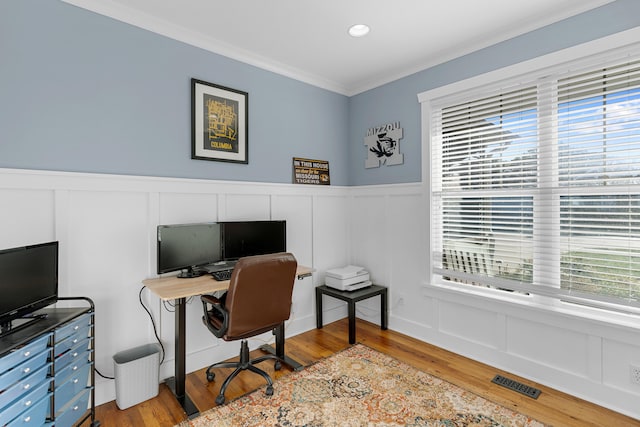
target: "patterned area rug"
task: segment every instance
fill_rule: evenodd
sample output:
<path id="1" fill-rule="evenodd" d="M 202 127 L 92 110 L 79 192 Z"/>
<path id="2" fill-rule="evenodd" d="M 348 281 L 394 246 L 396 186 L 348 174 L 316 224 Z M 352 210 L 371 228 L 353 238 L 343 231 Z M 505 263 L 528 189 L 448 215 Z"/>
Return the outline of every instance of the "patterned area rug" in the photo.
<path id="1" fill-rule="evenodd" d="M 294 372 L 274 382 L 274 395 L 270 397 L 264 396 L 264 387 L 225 405 L 211 409 L 194 419 L 181 423 L 178 427 L 301 426 L 309 427 L 420 426 L 493 426 L 544 426 L 537 421 L 487 400 L 363 345 L 358 344 L 298 372 Z"/>

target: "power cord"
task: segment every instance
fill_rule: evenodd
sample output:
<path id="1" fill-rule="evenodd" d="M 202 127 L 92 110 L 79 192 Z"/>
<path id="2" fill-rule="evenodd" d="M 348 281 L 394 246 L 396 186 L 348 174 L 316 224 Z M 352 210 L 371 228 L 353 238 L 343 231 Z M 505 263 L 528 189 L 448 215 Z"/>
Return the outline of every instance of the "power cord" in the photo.
<path id="1" fill-rule="evenodd" d="M 161 341 L 157 332 L 157 328 L 152 314 L 148 308 L 144 304 L 142 298 L 142 293 L 146 286 L 143 286 L 139 293 L 139 301 L 141 305 L 145 310 L 149 316 L 151 320 L 153 328 L 154 334 L 162 350 L 162 357 L 160 363 L 161 364 L 163 363 L 165 356 L 165 349 Z M 97 368 L 94 368 L 95 373 L 96 373 L 101 377 L 107 379 L 115 379 L 115 377 L 106 375 L 101 373 Z"/>
<path id="2" fill-rule="evenodd" d="M 142 286 L 142 287 L 139 293 L 139 300 L 141 305 L 145 310 L 149 316 L 150 319 L 153 327 L 154 334 L 162 350 L 162 356 L 160 361 L 160 365 L 162 364 L 165 358 L 165 349 L 159 336 L 157 330 L 156 324 L 151 312 L 150 311 L 144 304 L 142 300 L 142 293 L 146 286 Z"/>
<path id="3" fill-rule="evenodd" d="M 172 302 L 167 300 L 163 300 L 162 303 L 166 311 L 171 312 L 175 312 L 175 303 Z M 190 304 L 194 301 L 193 300 L 194 297 L 188 297 L 186 300 L 186 304 Z"/>
<path id="4" fill-rule="evenodd" d="M 107 379 L 115 379 L 115 377 L 113 377 L 107 376 L 103 374 L 96 368 L 94 368 L 95 373 L 96 373 L 101 377 Z"/>

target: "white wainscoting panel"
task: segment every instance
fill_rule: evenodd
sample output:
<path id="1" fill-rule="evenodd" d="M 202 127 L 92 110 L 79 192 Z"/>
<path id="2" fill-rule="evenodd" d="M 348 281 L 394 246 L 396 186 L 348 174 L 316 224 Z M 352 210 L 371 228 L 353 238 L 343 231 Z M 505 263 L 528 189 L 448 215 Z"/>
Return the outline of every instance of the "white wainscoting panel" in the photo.
<path id="1" fill-rule="evenodd" d="M 60 267 L 67 271 L 66 280 L 60 283 L 60 294 L 67 296 L 87 296 L 94 301 L 96 308 L 95 324 L 96 344 L 96 364 L 102 372 L 112 374 L 112 348 L 124 349 L 140 345 L 140 339 L 149 333 L 148 319 L 138 304 L 138 293 L 141 287 L 139 277 L 147 274 L 147 198 L 144 193 L 75 191 L 69 194 L 67 214 L 69 225 L 65 236 L 59 236 L 60 245 L 66 248 L 66 263 Z M 130 334 L 133 324 L 142 326 L 140 334 Z"/>
<path id="2" fill-rule="evenodd" d="M 55 240 L 55 204 L 54 191 L 50 189 L 24 189 L 0 188 L 0 236 L 2 235 L 1 248 L 9 248 Z"/>
<path id="3" fill-rule="evenodd" d="M 220 221 L 264 220 L 265 219 L 271 219 L 270 205 L 271 199 L 269 194 L 224 194 L 224 207 L 222 210 Z"/>
<path id="4" fill-rule="evenodd" d="M 425 310 L 419 286 L 416 286 L 416 280 L 424 275 L 426 247 L 423 237 L 426 222 L 423 213 L 423 198 L 420 185 L 415 184 L 402 185 L 374 186 L 352 188 L 351 193 L 352 213 L 350 234 L 351 246 L 350 258 L 354 264 L 363 266 L 369 271 L 373 282 L 389 287 L 389 309 L 392 315 L 389 320 L 391 326 L 399 318 L 411 324 L 424 314 Z M 357 303 L 357 316 L 376 324 L 380 323 L 380 305 L 378 297 Z M 421 319 L 420 324 L 425 325 Z"/>
<path id="5" fill-rule="evenodd" d="M 324 283 L 324 270 L 339 267 L 350 261 L 349 256 L 350 250 L 349 227 L 349 201 L 345 193 L 337 195 L 319 195 L 314 197 L 312 214 L 313 220 L 313 243 L 314 265 L 319 272 L 315 276 L 315 283 L 320 284 Z"/>
<path id="6" fill-rule="evenodd" d="M 445 301 L 441 301 L 439 305 L 439 317 L 438 322 L 440 326 L 440 332 L 456 338 L 490 348 L 496 348 L 499 341 L 497 334 L 501 334 L 503 330 L 498 323 L 498 317 L 496 312 L 467 305 L 453 303 Z"/>
<path id="7" fill-rule="evenodd" d="M 419 295 L 419 291 L 414 285 L 414 277 L 426 277 L 426 264 L 424 260 L 428 257 L 425 245 L 425 221 L 421 214 L 423 199 L 421 194 L 412 193 L 410 194 L 393 194 L 389 196 L 387 201 L 389 205 L 387 226 L 389 237 L 389 253 L 390 267 L 386 273 L 385 282 L 389 284 L 389 307 L 394 316 L 416 319 L 420 319 L 425 311 L 425 302 Z"/>
<path id="8" fill-rule="evenodd" d="M 154 318 L 166 352 L 160 373 L 161 378 L 172 377 L 175 357 L 173 301 L 163 302 L 142 287 L 142 279 L 156 276 L 156 225 L 225 220 L 252 220 L 285 219 L 288 223 L 287 246 L 301 263 L 317 269 L 317 265 L 343 265 L 348 263 L 348 192 L 346 188 L 163 178 L 5 169 L 0 169 L 0 195 L 3 207 L 0 211 L 0 249 L 54 240 L 60 241 L 60 296 L 89 296 L 96 303 L 96 368 L 105 375 L 113 375 L 113 355 L 119 351 L 155 341 L 151 320 L 140 305 L 138 293 Z M 239 349 L 237 343 L 226 343 L 213 337 L 201 323 L 202 305 L 196 296 L 187 304 L 187 371 L 191 372 L 216 361 L 237 356 Z M 292 318 L 287 323 L 287 335 L 315 328 L 314 279 L 306 278 L 296 283 Z M 96 403 L 100 404 L 115 399 L 114 381 L 96 376 Z M 252 348 L 274 339 L 271 333 L 251 341 Z M 320 235 L 319 243 L 313 240 Z"/>
<path id="9" fill-rule="evenodd" d="M 640 339 L 633 342 L 623 342 L 611 339 L 604 338 L 602 346 L 603 372 L 603 383 L 609 386 L 621 389 L 631 393 L 640 394 L 640 385 L 630 380 L 630 366 L 640 367 Z"/>
<path id="10" fill-rule="evenodd" d="M 299 265 L 312 265 L 313 261 L 312 243 L 313 239 L 313 200 L 312 196 L 288 195 L 280 196 L 276 195 L 271 198 L 271 219 L 283 219 L 287 221 L 287 250 L 295 255 Z M 291 314 L 290 320 L 285 325 L 285 331 L 289 334 L 296 334 L 314 326 L 314 289 L 312 280 L 307 278 L 302 280 L 297 280 L 294 287 Z"/>
<path id="11" fill-rule="evenodd" d="M 512 317 L 508 320 L 507 334 L 508 352 L 520 358 L 525 359 L 576 375 L 586 377 L 588 373 L 588 347 L 589 337 L 587 333 L 575 331 L 560 327 Z"/>
<path id="12" fill-rule="evenodd" d="M 349 256 L 350 250 L 349 227 L 349 202 L 346 191 L 332 194 L 323 194 L 314 196 L 312 216 L 313 220 L 312 248 L 316 272 L 313 277 L 313 286 L 324 285 L 325 277 L 325 270 L 343 266 L 351 262 Z M 346 303 L 332 298 L 325 298 L 323 307 L 324 315 L 323 321 L 325 324 L 347 316 Z M 315 293 L 312 300 L 315 305 Z"/>
<path id="13" fill-rule="evenodd" d="M 387 282 L 391 256 L 389 229 L 388 225 L 389 215 L 387 210 L 388 206 L 386 195 L 355 195 L 352 201 L 352 207 L 351 232 L 350 239 L 353 245 L 351 257 L 353 264 L 364 267 L 369 272 L 372 282 L 383 284 Z"/>
<path id="14" fill-rule="evenodd" d="M 218 221 L 218 195 L 213 192 L 211 193 L 161 193 L 159 196 L 159 213 L 158 224 L 178 224 L 204 222 L 214 222 Z"/>
<path id="15" fill-rule="evenodd" d="M 150 320 L 137 301 L 142 279 L 156 275 L 155 232 L 157 224 L 225 220 L 287 219 L 288 227 L 287 247 L 305 264 L 315 268 L 313 277 L 296 282 L 292 319 L 287 324 L 287 336 L 315 328 L 313 287 L 323 283 L 326 269 L 358 263 L 370 270 L 374 279 L 390 287 L 390 328 L 441 347 L 640 419 L 640 385 L 630 382 L 629 365 L 640 365 L 640 320 L 635 316 L 618 315 L 569 305 L 547 305 L 534 298 L 522 298 L 484 289 L 464 290 L 432 286 L 428 274 L 428 211 L 422 184 L 347 187 L 270 184 L 0 169 L 0 195 L 4 204 L 0 212 L 0 248 L 54 240 L 61 241 L 61 295 L 86 295 L 96 300 L 96 367 L 106 374 L 113 374 L 111 356 L 120 350 L 155 341 Z M 212 362 L 238 355 L 238 345 L 215 340 L 201 325 L 201 307 L 196 300 L 187 308 L 187 371 L 197 370 Z M 161 369 L 161 379 L 173 375 L 173 313 L 153 295 L 143 291 L 142 298 L 155 317 L 167 354 Z M 379 299 L 358 303 L 357 316 L 375 323 L 379 322 Z M 324 306 L 325 323 L 347 316 L 345 304 L 327 297 Z M 100 404 L 115 399 L 114 381 L 97 378 L 96 402 Z M 259 338 L 272 341 L 270 333 Z M 259 345 L 261 340 L 253 340 L 252 347 Z"/>

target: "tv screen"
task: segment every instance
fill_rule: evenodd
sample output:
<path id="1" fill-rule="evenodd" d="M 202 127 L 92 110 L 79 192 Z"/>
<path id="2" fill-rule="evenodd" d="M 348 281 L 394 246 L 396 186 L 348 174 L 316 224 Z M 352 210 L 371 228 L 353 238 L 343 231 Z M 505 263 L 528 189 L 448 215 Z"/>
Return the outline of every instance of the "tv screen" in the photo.
<path id="1" fill-rule="evenodd" d="M 39 309 L 57 302 L 58 296 L 58 241 L 52 242 L 1 250 L 0 251 L 0 324 L 3 330 L 11 329 L 11 321 L 26 316 Z"/>
<path id="2" fill-rule="evenodd" d="M 225 222 L 220 223 L 222 227 L 223 253 L 224 260 L 236 260 L 243 257 L 248 256 L 282 252 L 286 252 L 286 221 L 282 220 L 274 221 L 247 221 Z"/>
<path id="3" fill-rule="evenodd" d="M 221 249 L 221 238 L 220 225 L 216 223 L 195 223 L 189 224 L 158 225 L 157 230 L 157 273 L 160 274 L 183 270 L 179 277 L 194 277 L 207 273 L 204 269 L 198 268 L 222 260 Z"/>

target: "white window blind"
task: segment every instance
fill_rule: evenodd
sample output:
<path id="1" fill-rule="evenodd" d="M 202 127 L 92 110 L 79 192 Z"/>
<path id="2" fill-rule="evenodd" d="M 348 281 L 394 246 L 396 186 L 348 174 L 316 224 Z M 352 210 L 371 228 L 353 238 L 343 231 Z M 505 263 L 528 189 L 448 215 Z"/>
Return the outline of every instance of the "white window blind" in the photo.
<path id="1" fill-rule="evenodd" d="M 565 70 L 524 79 L 504 90 L 475 91 L 465 98 L 441 99 L 431 105 L 431 124 L 433 273 L 446 281 L 554 297 L 569 302 L 607 307 L 640 306 L 640 59 L 628 57 L 572 72 Z"/>

